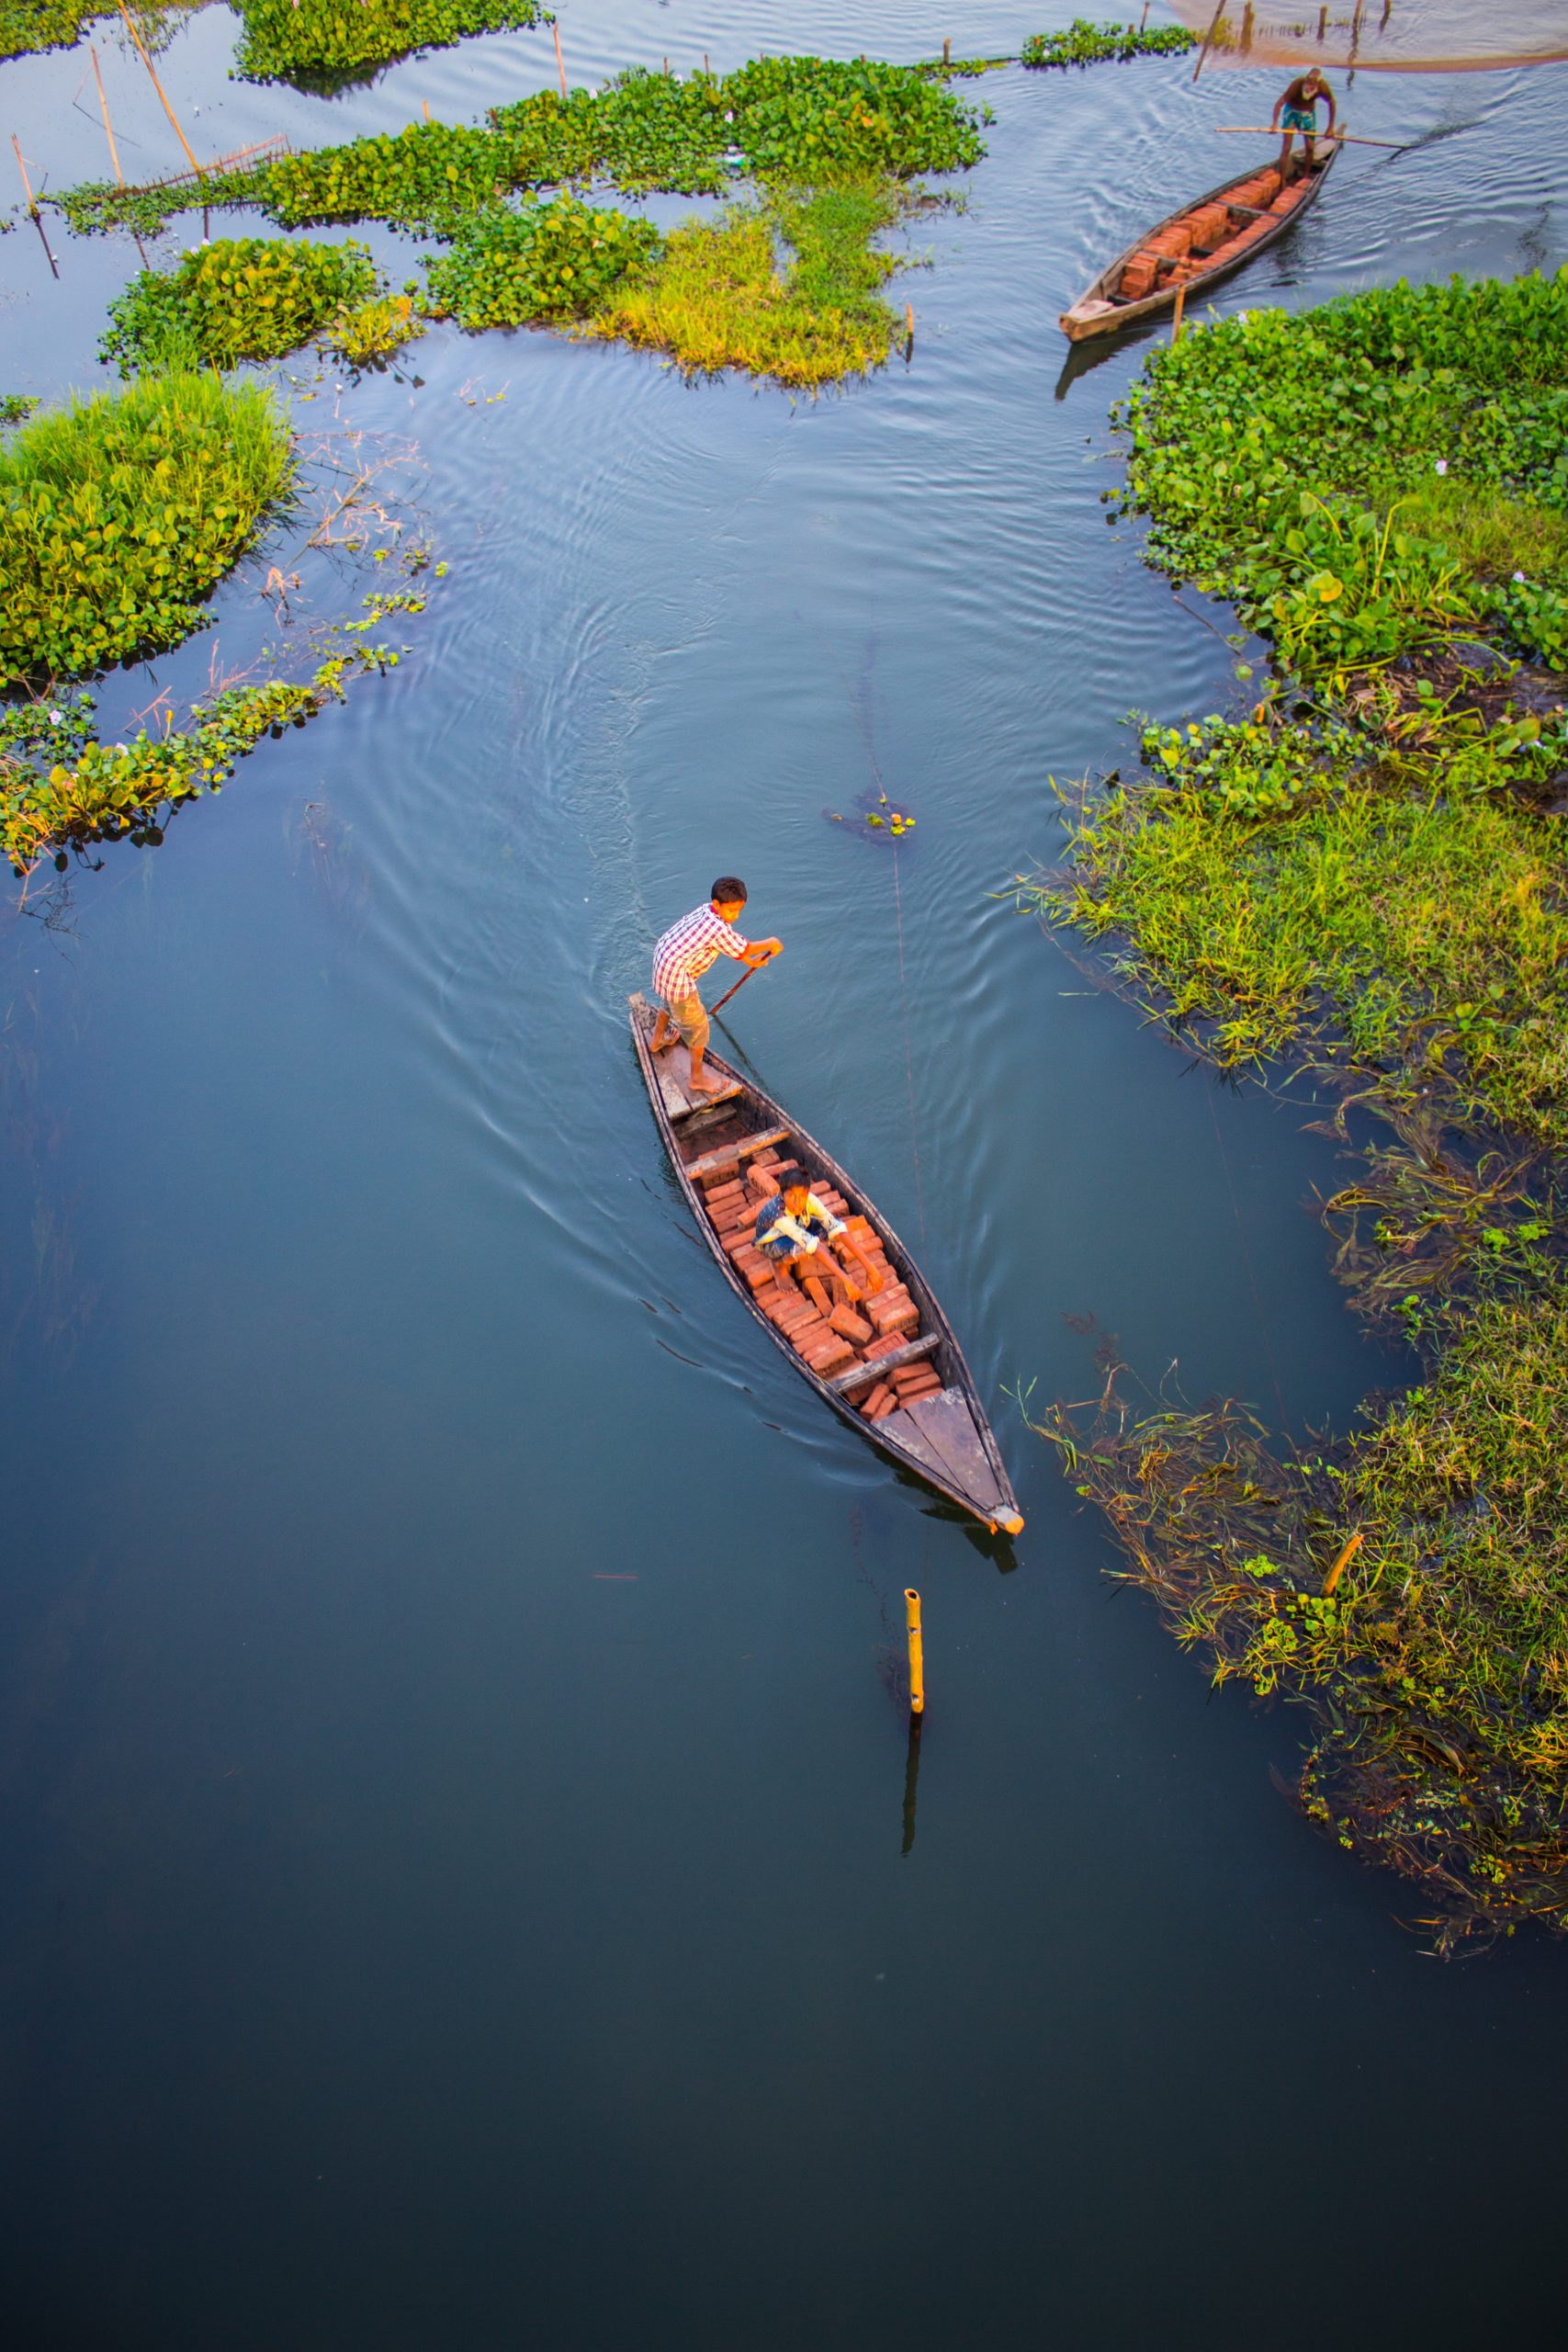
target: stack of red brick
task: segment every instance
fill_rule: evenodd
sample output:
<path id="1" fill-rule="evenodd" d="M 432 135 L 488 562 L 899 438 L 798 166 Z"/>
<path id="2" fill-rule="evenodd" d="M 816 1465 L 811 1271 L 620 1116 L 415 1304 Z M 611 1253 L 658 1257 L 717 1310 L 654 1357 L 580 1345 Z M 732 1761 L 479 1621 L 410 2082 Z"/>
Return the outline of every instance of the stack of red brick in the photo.
<path id="1" fill-rule="evenodd" d="M 1305 181 L 1282 189 L 1279 171 L 1269 167 L 1229 191 L 1225 199 L 1207 204 L 1154 235 L 1123 267 L 1118 291 L 1122 300 L 1132 301 L 1187 281 L 1219 262 L 1235 259 L 1268 234 L 1298 200 Z"/>
<path id="2" fill-rule="evenodd" d="M 882 1380 L 874 1374 L 876 1361 L 906 1345 L 919 1331 L 919 1308 L 888 1261 L 874 1228 L 829 1184 L 813 1188 L 824 1206 L 842 1219 L 863 1257 L 882 1280 L 876 1292 L 856 1299 L 840 1265 L 822 1250 L 820 1272 L 808 1274 L 806 1291 L 790 1277 L 779 1277 L 755 1243 L 755 1222 L 761 1202 L 778 1190 L 779 1150 L 769 1147 L 704 1184 L 704 1198 L 725 1252 L 753 1294 L 757 1304 L 820 1377 L 830 1377 L 861 1362 L 867 1365 L 869 1391 L 858 1399 L 868 1418 L 879 1419 L 917 1396 L 940 1390 L 940 1378 L 926 1362 L 900 1367 Z"/>

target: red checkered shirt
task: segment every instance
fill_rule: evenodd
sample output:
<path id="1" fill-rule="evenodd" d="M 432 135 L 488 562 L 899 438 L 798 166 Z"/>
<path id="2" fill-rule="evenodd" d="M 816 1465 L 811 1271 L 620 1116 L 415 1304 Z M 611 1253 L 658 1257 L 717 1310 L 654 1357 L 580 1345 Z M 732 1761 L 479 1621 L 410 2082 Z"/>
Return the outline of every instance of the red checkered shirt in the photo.
<path id="1" fill-rule="evenodd" d="M 682 1000 L 694 994 L 698 980 L 721 953 L 736 958 L 742 958 L 751 944 L 714 912 L 711 902 L 705 902 L 671 927 L 660 939 L 653 953 L 653 987 L 667 1004 Z"/>

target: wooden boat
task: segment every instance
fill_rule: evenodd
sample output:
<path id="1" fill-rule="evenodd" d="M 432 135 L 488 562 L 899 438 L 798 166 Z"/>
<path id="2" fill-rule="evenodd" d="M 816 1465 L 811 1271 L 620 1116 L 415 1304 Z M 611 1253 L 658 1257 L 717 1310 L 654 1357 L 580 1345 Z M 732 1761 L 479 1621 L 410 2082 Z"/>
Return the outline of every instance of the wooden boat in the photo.
<path id="1" fill-rule="evenodd" d="M 689 1057 L 680 1043 L 655 1057 L 649 1049 L 654 1013 L 639 992 L 628 1000 L 637 1056 L 672 1166 L 705 1239 L 728 1283 L 811 1386 L 888 1455 L 996 1532 L 1017 1534 L 1024 1526 L 1005 1467 L 956 1338 L 922 1274 L 889 1225 L 844 1170 L 773 1100 L 710 1051 L 705 1068 L 722 1086 L 718 1097 L 694 1099 L 688 1090 Z M 793 1159 L 804 1164 L 817 1190 L 846 1222 L 861 1217 L 870 1228 L 896 1283 L 905 1286 L 919 1325 L 873 1340 L 874 1356 L 840 1340 L 853 1360 L 825 1374 L 813 1368 L 770 1312 L 785 1313 L 785 1294 L 745 1244 L 760 1200 L 736 1213 L 745 1221 L 724 1230 L 728 1210 L 709 1209 L 708 1195 L 757 1162 Z M 936 1382 L 872 1421 L 860 1408 L 897 1375 L 913 1382 L 920 1366 L 932 1366 Z M 883 1295 L 891 1308 L 893 1284 Z"/>
<path id="2" fill-rule="evenodd" d="M 1282 191 L 1275 166 L 1254 166 L 1180 208 L 1120 254 L 1060 319 L 1061 329 L 1073 342 L 1113 332 L 1171 308 L 1183 287 L 1188 303 L 1283 236 L 1315 199 L 1341 149 L 1335 140 L 1314 170 L 1302 173 Z M 1272 178 L 1274 193 L 1262 201 L 1260 183 Z"/>

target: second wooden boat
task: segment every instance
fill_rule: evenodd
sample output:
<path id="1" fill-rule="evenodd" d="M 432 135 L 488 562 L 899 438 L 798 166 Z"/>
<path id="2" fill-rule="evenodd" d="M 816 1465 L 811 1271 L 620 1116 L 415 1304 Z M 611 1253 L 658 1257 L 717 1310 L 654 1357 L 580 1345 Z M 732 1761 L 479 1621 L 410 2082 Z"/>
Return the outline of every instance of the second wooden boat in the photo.
<path id="1" fill-rule="evenodd" d="M 716 1098 L 694 1098 L 686 1083 L 689 1058 L 680 1044 L 655 1057 L 649 1047 L 653 1014 L 640 992 L 628 1000 L 637 1059 L 673 1169 L 704 1238 L 728 1281 L 805 1379 L 839 1412 L 888 1455 L 996 1532 L 1017 1534 L 1024 1525 L 998 1446 L 954 1333 L 921 1272 L 884 1216 L 843 1169 L 766 1093 L 710 1052 L 705 1069 L 722 1089 Z M 845 1318 L 863 1325 L 864 1335 L 802 1331 L 798 1292 L 793 1283 L 779 1283 L 750 1242 L 768 1169 L 790 1161 L 804 1167 L 823 1203 L 846 1223 L 870 1262 L 889 1278 Z M 755 1168 L 761 1192 L 747 1181 Z"/>
<path id="2" fill-rule="evenodd" d="M 1278 240 L 1311 207 L 1340 151 L 1336 141 L 1314 170 L 1303 172 L 1283 189 L 1274 166 L 1244 172 L 1171 214 L 1119 254 L 1059 320 L 1063 332 L 1074 342 L 1113 332 L 1171 308 L 1182 288 L 1189 302 Z"/>

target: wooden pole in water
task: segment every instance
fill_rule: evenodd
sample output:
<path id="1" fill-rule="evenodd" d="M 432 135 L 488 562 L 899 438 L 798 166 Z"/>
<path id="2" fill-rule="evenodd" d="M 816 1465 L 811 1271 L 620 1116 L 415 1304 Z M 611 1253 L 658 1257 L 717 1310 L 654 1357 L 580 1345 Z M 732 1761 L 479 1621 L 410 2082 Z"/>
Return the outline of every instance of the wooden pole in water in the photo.
<path id="1" fill-rule="evenodd" d="M 1146 28 L 1149 6 L 1149 0 L 1145 0 L 1139 28 L 1141 34 Z"/>
<path id="2" fill-rule="evenodd" d="M 944 65 L 951 63 L 951 36 L 943 40 L 943 62 Z"/>
<path id="3" fill-rule="evenodd" d="M 29 216 L 37 221 L 39 218 L 39 209 L 29 181 L 17 134 L 12 133 L 12 142 L 27 198 L 27 207 Z"/>
<path id="4" fill-rule="evenodd" d="M 923 1653 L 920 1613 L 920 1595 L 913 1588 L 905 1591 L 910 1690 L 910 1712 L 913 1716 L 922 1716 L 924 1709 Z"/>
<path id="5" fill-rule="evenodd" d="M 119 162 L 96 47 L 90 45 L 90 53 L 106 134 L 117 182 L 121 187 L 125 186 L 124 175 Z"/>
<path id="6" fill-rule="evenodd" d="M 158 77 L 133 18 L 124 0 L 119 0 L 119 11 L 152 82 L 155 90 L 190 165 L 198 179 L 202 176 L 202 169 L 181 127 Z"/>
<path id="7" fill-rule="evenodd" d="M 552 30 L 559 79 L 560 93 L 563 101 L 567 101 L 569 95 L 567 78 L 559 30 L 558 22 L 552 20 Z"/>
<path id="8" fill-rule="evenodd" d="M 1317 34 L 1317 40 L 1320 45 L 1325 40 L 1328 17 L 1328 8 L 1326 4 L 1320 7 Z"/>
<path id="9" fill-rule="evenodd" d="M 1183 331 L 1183 315 L 1186 287 L 1184 282 L 1177 288 L 1174 313 L 1172 341 L 1173 345 L 1179 343 Z"/>
<path id="10" fill-rule="evenodd" d="M 1225 10 L 1227 0 L 1219 0 L 1219 4 L 1201 44 L 1192 77 L 1194 84 L 1198 80 L 1210 48 L 1217 32 Z"/>

